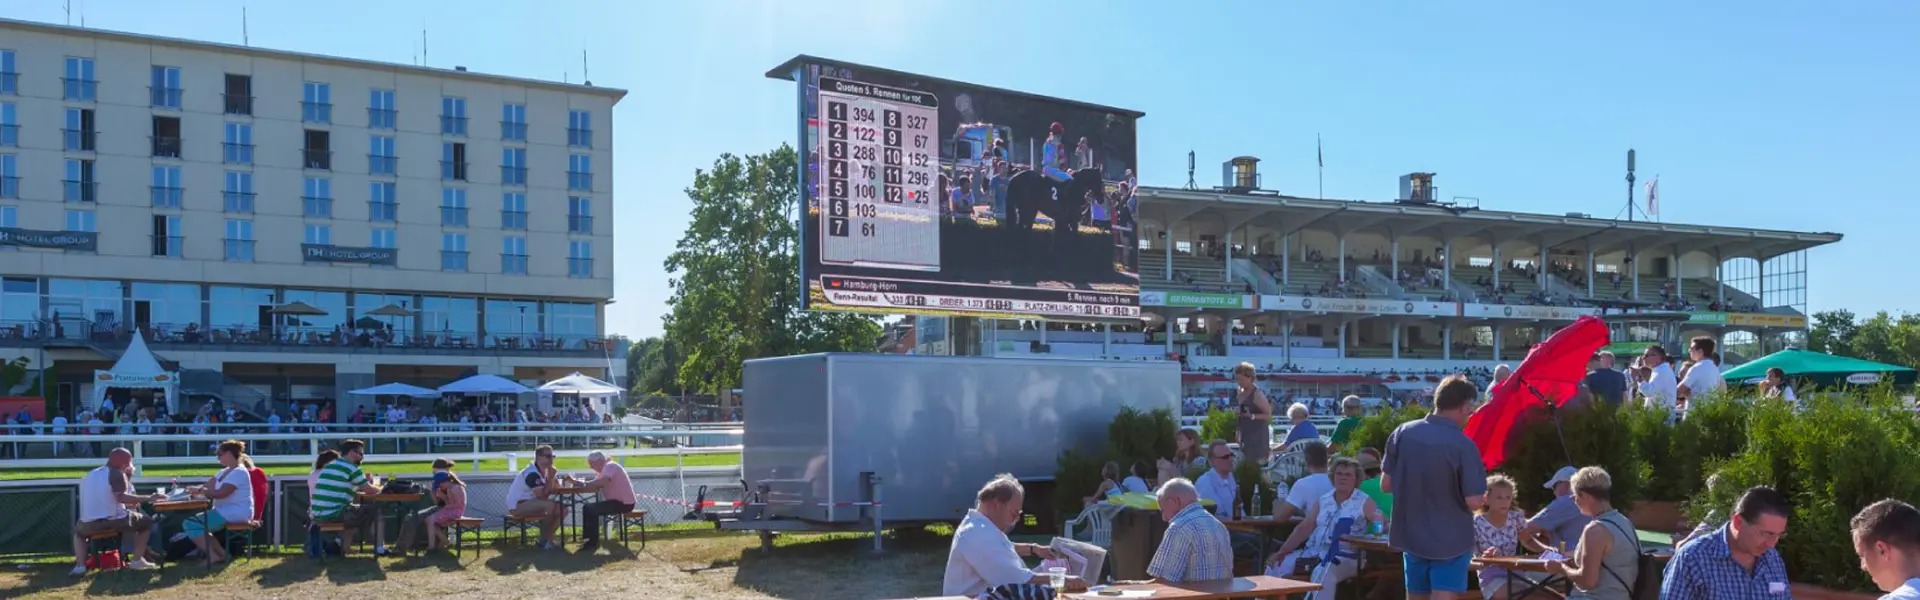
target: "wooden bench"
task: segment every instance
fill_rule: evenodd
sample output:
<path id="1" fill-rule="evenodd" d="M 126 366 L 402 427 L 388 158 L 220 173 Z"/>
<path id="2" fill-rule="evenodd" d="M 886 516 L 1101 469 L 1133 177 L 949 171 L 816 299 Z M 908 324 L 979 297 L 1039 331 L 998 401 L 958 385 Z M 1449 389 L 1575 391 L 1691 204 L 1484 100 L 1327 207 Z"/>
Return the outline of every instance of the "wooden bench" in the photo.
<path id="1" fill-rule="evenodd" d="M 517 529 L 519 533 L 519 542 L 521 546 L 525 546 L 528 529 L 538 527 L 544 515 L 516 516 L 510 513 L 502 516 L 503 526 L 502 531 L 503 537 L 512 530 Z"/>
<path id="2" fill-rule="evenodd" d="M 448 525 L 448 536 L 458 559 L 461 555 L 462 549 L 462 541 L 465 535 L 470 534 L 474 535 L 477 547 L 479 543 L 479 533 L 484 523 L 484 519 L 477 517 L 461 517 Z"/>
<path id="3" fill-rule="evenodd" d="M 221 529 L 221 543 L 223 548 L 230 546 L 230 537 L 235 534 L 244 534 L 246 539 L 244 547 L 246 555 L 250 562 L 254 557 L 254 535 L 261 525 L 258 521 L 248 521 L 244 522 L 234 522 L 228 523 Z"/>
<path id="4" fill-rule="evenodd" d="M 622 544 L 626 545 L 629 541 L 629 528 L 637 523 L 639 528 L 640 550 L 644 550 L 647 539 L 647 531 L 646 518 L 649 512 L 644 509 L 637 509 L 620 515 L 613 515 L 613 521 L 618 530 Z"/>
<path id="5" fill-rule="evenodd" d="M 100 569 L 105 556 L 110 553 L 119 551 L 123 543 L 122 532 L 115 530 L 95 532 L 82 536 L 87 552 L 88 563 L 95 569 Z M 128 559 L 122 557 L 123 566 Z"/>

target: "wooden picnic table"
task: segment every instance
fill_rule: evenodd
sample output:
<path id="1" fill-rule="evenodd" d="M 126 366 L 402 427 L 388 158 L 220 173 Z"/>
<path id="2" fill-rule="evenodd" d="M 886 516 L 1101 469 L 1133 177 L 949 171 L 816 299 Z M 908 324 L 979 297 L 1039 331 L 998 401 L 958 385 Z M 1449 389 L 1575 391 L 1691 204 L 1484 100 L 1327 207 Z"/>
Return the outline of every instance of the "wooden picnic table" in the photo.
<path id="1" fill-rule="evenodd" d="M 1320 591 L 1323 587 L 1318 584 L 1262 575 L 1222 580 L 1213 580 L 1168 584 L 1156 583 L 1107 586 L 1107 590 L 1134 591 L 1151 591 L 1151 600 L 1226 600 L 1247 598 L 1281 600 L 1291 595 Z M 1071 600 L 1105 600 L 1116 597 L 1090 591 L 1064 594 L 1060 597 Z M 929 598 L 925 600 L 973 600 L 962 596 L 942 596 Z"/>
<path id="2" fill-rule="evenodd" d="M 212 501 L 204 498 L 187 498 L 178 500 L 166 500 L 153 502 L 151 505 L 155 513 L 180 512 L 186 512 L 190 514 L 184 520 L 199 523 L 203 532 L 202 537 L 203 546 L 211 546 L 212 532 L 209 526 L 211 517 L 206 514 L 212 507 Z M 204 556 L 206 568 L 210 571 L 212 566 L 211 552 L 206 552 Z M 166 561 L 163 553 L 160 565 L 163 569 Z"/>

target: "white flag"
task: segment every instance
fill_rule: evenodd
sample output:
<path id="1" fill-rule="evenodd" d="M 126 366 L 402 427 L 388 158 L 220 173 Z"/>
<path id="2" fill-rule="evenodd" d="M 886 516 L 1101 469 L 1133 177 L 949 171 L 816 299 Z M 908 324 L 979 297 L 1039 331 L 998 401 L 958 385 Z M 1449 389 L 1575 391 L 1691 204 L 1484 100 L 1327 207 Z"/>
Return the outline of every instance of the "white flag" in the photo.
<path id="1" fill-rule="evenodd" d="M 1646 183 L 1646 212 L 1652 216 L 1659 216 L 1658 191 L 1658 176 Z"/>

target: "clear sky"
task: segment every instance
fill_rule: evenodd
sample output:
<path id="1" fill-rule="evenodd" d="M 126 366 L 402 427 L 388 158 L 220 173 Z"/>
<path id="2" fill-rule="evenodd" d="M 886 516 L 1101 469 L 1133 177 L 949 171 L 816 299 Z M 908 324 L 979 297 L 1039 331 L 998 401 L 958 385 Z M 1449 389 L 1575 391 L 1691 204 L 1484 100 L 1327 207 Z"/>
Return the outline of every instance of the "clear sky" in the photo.
<path id="1" fill-rule="evenodd" d="M 1326 196 L 1388 200 L 1401 173 L 1433 170 L 1442 197 L 1476 196 L 1485 208 L 1614 217 L 1624 205 L 1623 152 L 1636 147 L 1641 177 L 1660 175 L 1662 221 L 1845 233 L 1846 241 L 1810 253 L 1809 309 L 1906 310 L 1920 285 L 1912 277 L 1919 198 L 1905 196 L 1920 171 L 1920 2 L 1893 0 L 1830 2 L 1413 2 L 1045 2 L 895 0 L 538 2 L 490 0 L 445 2 L 255 0 L 247 5 L 252 45 L 402 63 L 413 63 L 423 27 L 428 30 L 427 65 L 526 77 L 581 79 L 581 50 L 588 50 L 593 83 L 631 90 L 615 112 L 616 295 L 610 331 L 631 336 L 657 335 L 668 294 L 662 262 L 685 227 L 691 174 L 724 152 L 754 154 L 793 141 L 793 84 L 763 78 L 768 68 L 801 53 L 1141 110 L 1141 178 L 1149 185 L 1182 186 L 1188 149 L 1198 152 L 1200 185 L 1216 184 L 1218 163 L 1236 154 L 1259 155 L 1266 188 L 1299 195 L 1315 194 L 1314 138 L 1324 137 Z M 235 43 L 241 42 L 240 0 L 72 0 L 90 27 Z M 0 16 L 62 23 L 64 0 L 3 0 Z"/>

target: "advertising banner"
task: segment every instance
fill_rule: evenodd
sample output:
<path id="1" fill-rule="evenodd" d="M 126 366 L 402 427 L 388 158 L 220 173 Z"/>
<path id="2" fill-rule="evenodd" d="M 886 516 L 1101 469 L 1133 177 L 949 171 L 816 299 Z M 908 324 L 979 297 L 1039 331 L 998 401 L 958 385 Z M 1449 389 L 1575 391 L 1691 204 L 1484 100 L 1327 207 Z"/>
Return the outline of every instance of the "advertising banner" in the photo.
<path id="1" fill-rule="evenodd" d="M 1385 299 L 1329 298 L 1306 296 L 1278 295 L 1262 295 L 1260 305 L 1262 310 L 1326 313 L 1347 313 L 1385 315 L 1402 315 L 1440 317 L 1458 316 L 1459 311 L 1458 303 Z"/>

